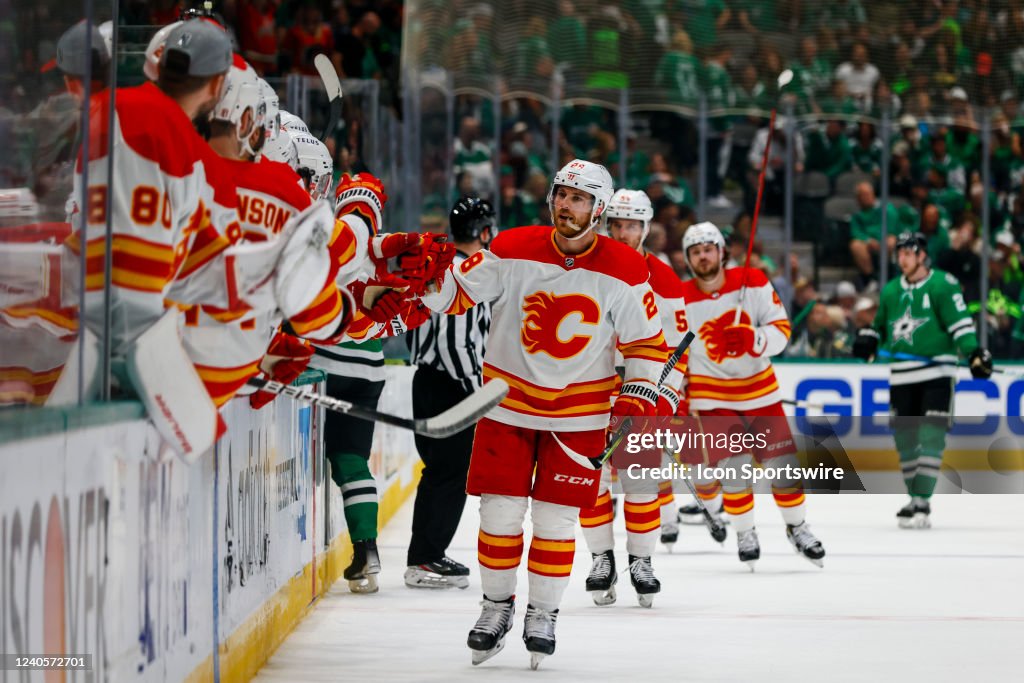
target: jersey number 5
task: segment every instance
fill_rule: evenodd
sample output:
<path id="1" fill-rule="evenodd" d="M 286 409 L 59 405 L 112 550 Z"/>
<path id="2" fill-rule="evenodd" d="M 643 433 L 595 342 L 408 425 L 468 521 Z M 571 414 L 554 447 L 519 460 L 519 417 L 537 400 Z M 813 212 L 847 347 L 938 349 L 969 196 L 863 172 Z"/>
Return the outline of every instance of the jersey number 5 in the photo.
<path id="1" fill-rule="evenodd" d="M 677 310 L 675 313 L 676 325 L 677 331 L 681 333 L 685 333 L 688 329 L 688 324 L 684 310 Z"/>

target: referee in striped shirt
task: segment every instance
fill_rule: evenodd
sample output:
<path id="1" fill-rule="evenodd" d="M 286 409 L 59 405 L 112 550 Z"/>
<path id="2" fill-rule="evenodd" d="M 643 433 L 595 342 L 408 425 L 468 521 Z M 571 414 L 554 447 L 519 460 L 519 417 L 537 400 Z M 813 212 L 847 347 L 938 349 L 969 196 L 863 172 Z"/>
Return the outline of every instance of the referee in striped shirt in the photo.
<path id="1" fill-rule="evenodd" d="M 416 495 L 405 582 L 413 588 L 468 588 L 469 569 L 445 555 L 459 524 L 466 499 L 465 488 L 475 430 L 475 425 L 447 439 L 432 439 L 417 435 L 415 439 L 418 452 L 425 465 Z M 491 314 L 490 303 L 474 306 L 463 315 L 452 316 L 436 313 L 408 337 L 412 362 L 416 367 L 412 390 L 414 418 L 433 417 L 461 401 L 482 385 L 482 363 Z M 449 216 L 450 229 L 457 252 L 453 268 L 486 247 L 496 233 L 494 210 L 486 200 L 464 197 L 455 204 Z"/>

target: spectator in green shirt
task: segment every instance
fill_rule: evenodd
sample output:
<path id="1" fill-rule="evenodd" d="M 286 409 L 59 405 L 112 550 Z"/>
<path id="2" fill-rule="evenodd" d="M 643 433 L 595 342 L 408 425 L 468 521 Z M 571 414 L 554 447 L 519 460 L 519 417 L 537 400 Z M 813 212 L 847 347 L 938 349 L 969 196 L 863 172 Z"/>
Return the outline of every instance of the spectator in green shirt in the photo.
<path id="1" fill-rule="evenodd" d="M 862 172 L 877 178 L 881 175 L 882 144 L 875 134 L 875 126 L 869 122 L 862 121 L 858 124 L 855 143 L 851 151 L 854 166 Z"/>
<path id="2" fill-rule="evenodd" d="M 974 124 L 965 117 L 958 117 L 955 121 L 953 126 L 946 134 L 946 147 L 950 157 L 966 170 L 967 176 L 979 167 L 981 147 L 979 138 L 972 129 Z"/>
<path id="3" fill-rule="evenodd" d="M 828 94 L 818 99 L 816 103 L 816 107 L 820 114 L 832 115 L 851 116 L 858 113 L 858 109 L 856 103 L 852 97 L 848 95 L 846 88 L 846 82 L 837 78 L 833 79 L 831 88 Z"/>
<path id="4" fill-rule="evenodd" d="M 720 44 L 713 47 L 704 69 L 704 90 L 710 115 L 710 128 L 706 144 L 707 172 L 707 193 L 710 205 L 717 208 L 731 208 L 731 203 L 722 193 L 724 171 L 721 157 L 731 124 L 731 116 L 724 111 L 735 106 L 735 93 L 729 73 L 726 67 L 732 53 L 728 45 Z"/>
<path id="5" fill-rule="evenodd" d="M 559 17 L 548 26 L 547 41 L 553 58 L 557 64 L 567 64 L 578 67 L 586 62 L 586 30 L 582 21 L 577 17 L 572 0 L 559 0 L 558 5 Z"/>
<path id="6" fill-rule="evenodd" d="M 942 206 L 953 219 L 959 222 L 965 206 L 965 198 L 963 193 L 956 189 L 949 187 L 946 170 L 940 166 L 934 166 L 928 170 L 927 180 L 928 190 L 927 196 L 929 201 Z"/>
<path id="7" fill-rule="evenodd" d="M 807 136 L 807 155 L 806 168 L 810 171 L 818 171 L 826 175 L 833 184 L 838 175 L 852 169 L 852 159 L 849 139 L 844 133 L 843 122 L 834 119 L 826 122 L 822 131 L 820 127 L 810 131 Z"/>
<path id="8" fill-rule="evenodd" d="M 881 249 L 882 227 L 882 208 L 870 183 L 863 182 L 857 185 L 855 192 L 860 211 L 852 216 L 850 227 L 851 231 L 850 252 L 860 276 L 862 286 L 877 278 L 876 271 Z M 885 207 L 886 214 L 888 254 L 895 257 L 896 230 L 899 226 L 899 217 L 895 208 L 890 204 Z"/>
<path id="9" fill-rule="evenodd" d="M 717 40 L 717 31 L 722 29 L 728 24 L 732 17 L 732 12 L 723 0 L 675 0 L 674 7 L 675 13 L 682 22 L 675 22 L 682 25 L 693 39 L 695 46 L 700 50 L 714 45 Z"/>
<path id="10" fill-rule="evenodd" d="M 927 203 L 923 209 L 920 222 L 920 231 L 927 237 L 927 250 L 929 258 L 934 262 L 942 251 L 950 247 L 950 239 L 949 234 L 952 224 L 949 214 L 939 204 Z"/>
<path id="11" fill-rule="evenodd" d="M 790 66 L 794 74 L 792 91 L 796 93 L 806 109 L 810 109 L 813 102 L 819 97 L 827 94 L 831 85 L 834 65 L 818 55 L 818 46 L 816 38 L 808 35 L 802 38 L 800 44 L 800 58 Z"/>
<path id="12" fill-rule="evenodd" d="M 944 188 L 947 185 L 962 194 L 966 188 L 967 175 L 964 166 L 947 151 L 947 130 L 941 127 L 934 130 L 929 139 L 930 154 L 927 159 L 925 167 L 927 171 L 935 170 L 942 176 Z"/>
<path id="13" fill-rule="evenodd" d="M 685 31 L 679 30 L 673 36 L 670 49 L 664 54 L 655 71 L 654 80 L 655 86 L 661 89 L 670 103 L 696 107 L 700 97 L 701 63 L 693 53 L 693 45 L 689 35 Z"/>

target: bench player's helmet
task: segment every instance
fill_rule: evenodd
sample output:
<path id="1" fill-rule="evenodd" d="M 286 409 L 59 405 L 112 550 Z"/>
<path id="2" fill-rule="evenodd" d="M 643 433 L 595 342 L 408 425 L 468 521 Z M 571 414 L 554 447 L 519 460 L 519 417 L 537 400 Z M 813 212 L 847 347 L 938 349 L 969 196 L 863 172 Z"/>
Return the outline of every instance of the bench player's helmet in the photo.
<path id="1" fill-rule="evenodd" d="M 172 31 L 184 22 L 176 21 L 161 28 L 156 32 L 149 42 L 145 52 L 145 57 L 143 65 L 143 72 L 147 79 L 154 82 L 158 80 L 160 58 L 165 46 L 167 37 Z"/>
<path id="2" fill-rule="evenodd" d="M 605 225 L 608 220 L 615 218 L 641 221 L 643 225 L 643 231 L 641 239 L 641 245 L 648 236 L 654 213 L 652 204 L 647 194 L 639 190 L 620 189 L 615 192 L 610 201 L 604 215 Z"/>
<path id="3" fill-rule="evenodd" d="M 254 149 L 250 143 L 254 130 L 265 128 L 266 104 L 260 89 L 259 79 L 254 69 L 239 56 L 235 55 L 233 63 L 226 76 L 220 99 L 216 103 L 211 115 L 211 120 L 227 122 L 233 125 L 236 137 L 246 152 L 254 157 L 260 149 Z M 239 126 L 246 111 L 250 112 L 249 124 L 244 130 Z"/>
<path id="4" fill-rule="evenodd" d="M 259 79 L 260 92 L 265 112 L 264 120 L 265 144 L 277 138 L 281 130 L 281 114 L 279 97 L 276 91 L 263 78 Z"/>
<path id="5" fill-rule="evenodd" d="M 604 166 L 580 159 L 575 159 L 567 164 L 555 174 L 552 184 L 547 197 L 549 211 L 554 217 L 554 196 L 557 187 L 562 186 L 571 187 L 590 194 L 594 199 L 589 225 L 581 227 L 579 233 L 574 237 L 568 239 L 579 239 L 599 223 L 612 197 L 614 190 L 614 183 L 608 171 Z"/>
<path id="6" fill-rule="evenodd" d="M 683 251 L 687 264 L 689 264 L 689 249 L 693 246 L 704 244 L 716 244 L 720 249 L 723 261 L 721 265 L 725 266 L 725 251 L 726 245 L 725 240 L 720 230 L 712 222 L 702 222 L 690 226 L 685 233 L 682 242 Z"/>
<path id="7" fill-rule="evenodd" d="M 449 214 L 449 225 L 453 239 L 458 242 L 471 242 L 479 238 L 484 230 L 489 230 L 492 240 L 496 234 L 495 213 L 493 208 L 488 200 L 472 197 L 462 197 L 456 203 Z"/>

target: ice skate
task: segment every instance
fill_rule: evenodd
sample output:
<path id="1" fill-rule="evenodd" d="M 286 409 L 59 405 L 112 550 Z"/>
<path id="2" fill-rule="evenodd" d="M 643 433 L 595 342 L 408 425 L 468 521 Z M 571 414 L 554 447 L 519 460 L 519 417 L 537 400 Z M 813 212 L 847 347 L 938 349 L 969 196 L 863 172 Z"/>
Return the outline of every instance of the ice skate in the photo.
<path id="1" fill-rule="evenodd" d="M 796 552 L 800 553 L 812 563 L 819 567 L 823 567 L 823 559 L 826 554 L 821 542 L 813 535 L 805 521 L 798 525 L 787 525 L 786 534 L 788 539 L 793 546 Z"/>
<path id="2" fill-rule="evenodd" d="M 698 525 L 706 523 L 699 504 L 695 501 L 680 507 L 678 511 L 677 516 L 679 523 L 689 525 Z M 709 510 L 713 516 L 721 517 L 724 503 L 720 503 L 717 510 Z"/>
<path id="3" fill-rule="evenodd" d="M 469 585 L 469 568 L 447 557 L 443 557 L 441 560 L 407 567 L 404 577 L 406 585 L 412 588 L 443 589 L 453 588 L 466 589 Z"/>
<path id="4" fill-rule="evenodd" d="M 511 629 L 514 616 L 514 596 L 502 601 L 493 601 L 486 598 L 481 602 L 482 610 L 480 617 L 468 635 L 467 644 L 472 651 L 472 665 L 478 665 L 488 660 L 503 649 L 506 635 Z"/>
<path id="5" fill-rule="evenodd" d="M 375 539 L 353 542 L 353 557 L 350 566 L 344 570 L 343 575 L 349 584 L 350 592 L 360 594 L 376 593 L 379 589 L 377 577 L 381 570 L 380 561 Z"/>
<path id="6" fill-rule="evenodd" d="M 543 658 L 554 653 L 556 644 L 555 637 L 555 626 L 558 614 L 558 610 L 549 611 L 528 605 L 525 620 L 523 638 L 527 651 L 531 653 L 531 669 L 536 670 Z"/>
<path id="7" fill-rule="evenodd" d="M 650 557 L 641 557 L 629 556 L 629 570 L 631 582 L 636 591 L 639 604 L 643 607 L 649 608 L 653 606 L 654 595 L 660 592 L 660 582 L 654 575 Z"/>
<path id="8" fill-rule="evenodd" d="M 661 528 L 660 542 L 665 545 L 669 553 L 671 553 L 675 544 L 678 540 L 679 530 L 678 522 L 663 522 Z"/>
<path id="9" fill-rule="evenodd" d="M 745 531 L 737 531 L 738 554 L 740 561 L 748 565 L 751 571 L 754 572 L 754 565 L 760 557 L 760 547 L 756 530 L 752 529 Z"/>
<path id="10" fill-rule="evenodd" d="M 590 594 L 595 604 L 599 606 L 612 605 L 616 600 L 616 594 L 615 585 L 617 581 L 617 575 L 613 550 L 597 554 L 592 554 L 592 565 L 586 581 L 586 589 Z"/>
<path id="11" fill-rule="evenodd" d="M 911 529 L 926 529 L 931 528 L 930 517 L 930 502 L 926 500 L 918 498 L 912 498 L 897 514 L 898 523 L 900 528 Z"/>

